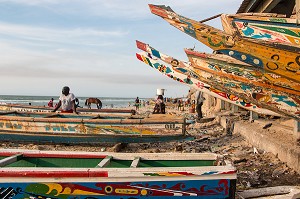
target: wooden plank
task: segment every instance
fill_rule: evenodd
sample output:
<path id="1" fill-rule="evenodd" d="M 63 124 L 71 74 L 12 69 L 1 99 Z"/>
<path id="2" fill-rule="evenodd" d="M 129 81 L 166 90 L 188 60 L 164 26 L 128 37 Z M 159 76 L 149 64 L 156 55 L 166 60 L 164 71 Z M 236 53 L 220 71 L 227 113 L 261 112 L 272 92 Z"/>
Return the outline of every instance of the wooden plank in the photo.
<path id="1" fill-rule="evenodd" d="M 138 167 L 138 165 L 140 161 L 141 158 L 139 157 L 135 157 L 133 161 L 132 162 L 131 166 L 130 167 L 134 168 Z"/>
<path id="2" fill-rule="evenodd" d="M 43 117 L 45 118 L 51 118 L 59 116 L 61 114 L 50 114 L 52 115 L 47 115 Z"/>
<path id="3" fill-rule="evenodd" d="M 102 160 L 96 167 L 102 168 L 108 165 L 109 163 L 110 165 L 110 161 L 111 161 L 113 157 L 112 156 L 108 156 Z"/>
<path id="4" fill-rule="evenodd" d="M 262 6 L 259 7 L 256 12 L 260 13 L 265 12 L 269 12 L 282 0 L 265 0 L 263 1 L 262 2 Z"/>
<path id="5" fill-rule="evenodd" d="M 3 167 L 8 165 L 19 160 L 17 159 L 23 157 L 23 154 L 17 154 L 3 159 L 1 160 L 0 161 L 0 167 Z"/>

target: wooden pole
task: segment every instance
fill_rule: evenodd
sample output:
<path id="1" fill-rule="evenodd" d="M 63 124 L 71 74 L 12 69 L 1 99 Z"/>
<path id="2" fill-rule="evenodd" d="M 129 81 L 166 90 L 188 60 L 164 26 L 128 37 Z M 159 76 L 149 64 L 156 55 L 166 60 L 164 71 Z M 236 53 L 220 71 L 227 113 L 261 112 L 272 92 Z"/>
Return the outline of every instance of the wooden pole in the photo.
<path id="1" fill-rule="evenodd" d="M 294 6 L 296 6 L 296 10 L 297 24 L 300 24 L 300 0 L 294 0 L 296 1 L 296 5 Z"/>
<path id="2" fill-rule="evenodd" d="M 204 23 L 205 22 L 216 18 L 222 15 L 223 14 L 220 14 L 213 16 L 209 18 L 199 21 L 200 23 Z"/>

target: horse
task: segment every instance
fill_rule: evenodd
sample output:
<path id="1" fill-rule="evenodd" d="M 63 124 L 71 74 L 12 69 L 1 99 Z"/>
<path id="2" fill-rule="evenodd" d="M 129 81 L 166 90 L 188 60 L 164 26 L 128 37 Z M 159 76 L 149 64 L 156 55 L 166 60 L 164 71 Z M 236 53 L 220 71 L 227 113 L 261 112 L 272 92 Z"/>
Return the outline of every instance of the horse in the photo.
<path id="1" fill-rule="evenodd" d="M 85 105 L 88 106 L 89 109 L 91 109 L 91 105 L 92 103 L 96 104 L 98 109 L 101 109 L 102 107 L 102 103 L 100 99 L 96 98 L 88 98 L 87 100 L 86 98 Z"/>

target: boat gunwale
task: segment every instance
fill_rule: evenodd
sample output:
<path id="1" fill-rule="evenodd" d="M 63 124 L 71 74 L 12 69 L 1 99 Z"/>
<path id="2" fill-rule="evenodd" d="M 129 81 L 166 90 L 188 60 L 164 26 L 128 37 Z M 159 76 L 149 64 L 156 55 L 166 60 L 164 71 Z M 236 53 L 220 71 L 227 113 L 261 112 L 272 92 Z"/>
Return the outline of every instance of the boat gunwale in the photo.
<path id="1" fill-rule="evenodd" d="M 22 108 L 27 109 L 25 108 L 32 109 L 40 109 L 50 111 L 54 110 L 54 108 L 45 106 L 41 106 L 31 105 L 19 104 L 8 103 L 4 104 L 0 104 L 0 107 L 20 108 Z M 78 111 L 91 112 L 114 112 L 131 113 L 136 111 L 133 109 L 120 109 L 122 108 L 109 109 L 105 108 L 101 109 L 97 109 L 81 108 L 77 108 Z M 56 112 L 60 112 L 59 110 Z"/>
<path id="2" fill-rule="evenodd" d="M 203 160 L 203 158 L 210 160 L 216 160 L 218 157 L 223 157 L 214 153 L 191 153 L 193 154 L 185 153 L 170 152 L 164 153 L 126 153 L 104 152 L 93 152 L 71 151 L 47 151 L 39 150 L 5 149 L 0 149 L 0 156 L 11 156 L 19 154 L 23 154 L 27 157 L 36 157 L 40 156 L 43 157 L 55 157 L 55 155 L 60 156 L 58 157 L 70 156 L 74 158 L 78 158 L 78 157 L 82 158 L 84 157 L 88 158 L 95 157 L 100 157 L 113 156 L 114 159 L 121 160 L 134 160 L 135 157 L 140 157 L 144 160 L 167 160 L 165 159 L 174 160 L 180 160 L 183 158 L 186 160 Z M 199 159 L 195 159 L 196 156 Z"/>
<path id="3" fill-rule="evenodd" d="M 183 118 L 172 118 L 168 119 L 160 118 L 159 120 L 155 118 L 134 118 L 114 119 L 101 119 L 81 118 L 53 118 L 49 117 L 45 118 L 41 118 L 32 116 L 28 117 L 18 116 L 10 116 L 0 115 L 0 122 L 3 121 L 14 121 L 33 122 L 37 122 L 58 123 L 87 123 L 108 124 L 172 124 L 176 123 L 181 124 L 185 124 L 185 119 Z"/>

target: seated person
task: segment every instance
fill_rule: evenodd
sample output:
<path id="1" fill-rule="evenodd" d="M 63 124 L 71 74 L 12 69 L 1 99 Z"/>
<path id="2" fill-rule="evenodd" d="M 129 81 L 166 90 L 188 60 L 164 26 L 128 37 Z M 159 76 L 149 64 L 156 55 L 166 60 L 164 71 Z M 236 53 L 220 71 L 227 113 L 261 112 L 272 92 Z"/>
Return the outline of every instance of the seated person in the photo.
<path id="1" fill-rule="evenodd" d="M 165 106 L 164 102 L 163 97 L 162 95 L 159 95 L 155 103 L 155 105 L 154 109 L 153 114 L 158 113 L 166 114 L 165 113 Z"/>

